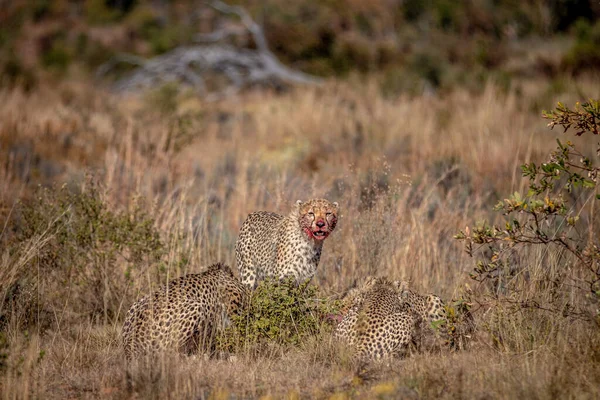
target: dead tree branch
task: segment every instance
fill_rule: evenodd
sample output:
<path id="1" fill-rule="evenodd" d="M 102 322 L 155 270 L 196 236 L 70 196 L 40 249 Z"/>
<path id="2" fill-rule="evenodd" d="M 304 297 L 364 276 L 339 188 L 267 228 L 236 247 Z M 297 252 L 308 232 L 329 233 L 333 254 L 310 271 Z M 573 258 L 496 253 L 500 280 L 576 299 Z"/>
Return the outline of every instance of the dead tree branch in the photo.
<path id="1" fill-rule="evenodd" d="M 233 94 L 246 87 L 254 85 L 295 84 L 311 85 L 320 83 L 321 79 L 289 68 L 282 64 L 269 49 L 263 30 L 242 7 L 229 5 L 218 0 L 208 4 L 214 9 L 224 14 L 238 17 L 244 27 L 250 34 L 256 46 L 256 50 L 252 49 L 237 48 L 230 45 L 217 43 L 234 34 L 239 34 L 239 29 L 220 29 L 208 34 L 198 34 L 195 39 L 202 44 L 178 47 L 162 55 L 146 60 L 130 55 L 118 55 L 97 69 L 97 76 L 103 77 L 121 63 L 136 65 L 137 69 L 127 76 L 116 82 L 115 87 L 116 91 L 132 91 L 148 89 L 169 82 L 175 82 L 192 87 L 201 95 L 214 98 Z M 226 81 L 225 87 L 217 90 L 209 90 L 205 82 L 216 74 L 223 76 Z"/>

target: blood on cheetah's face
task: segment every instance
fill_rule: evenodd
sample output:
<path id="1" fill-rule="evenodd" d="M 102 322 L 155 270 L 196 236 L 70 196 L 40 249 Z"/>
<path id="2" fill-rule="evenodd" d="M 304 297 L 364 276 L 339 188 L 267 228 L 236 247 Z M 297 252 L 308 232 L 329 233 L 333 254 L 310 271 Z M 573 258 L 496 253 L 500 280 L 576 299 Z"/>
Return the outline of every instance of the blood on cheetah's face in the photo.
<path id="1" fill-rule="evenodd" d="M 339 210 L 339 206 L 337 202 L 332 203 L 324 199 L 313 199 L 305 202 L 299 201 L 296 203 L 298 207 L 298 214 L 300 226 L 308 237 L 317 241 L 321 241 L 328 237 L 335 228 L 337 223 L 337 217 Z"/>

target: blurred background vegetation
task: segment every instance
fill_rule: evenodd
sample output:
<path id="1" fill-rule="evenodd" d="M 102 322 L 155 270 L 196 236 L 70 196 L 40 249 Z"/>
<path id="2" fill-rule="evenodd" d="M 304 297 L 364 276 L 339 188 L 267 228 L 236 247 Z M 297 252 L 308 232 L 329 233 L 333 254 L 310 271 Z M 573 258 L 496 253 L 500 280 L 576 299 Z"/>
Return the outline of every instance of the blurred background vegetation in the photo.
<path id="1" fill-rule="evenodd" d="M 244 7 L 264 29 L 270 47 L 285 64 L 309 73 L 326 77 L 371 73 L 379 75 L 382 89 L 388 96 L 403 92 L 420 93 L 424 90 L 448 90 L 458 85 L 479 86 L 490 77 L 508 86 L 513 78 L 528 78 L 535 74 L 550 77 L 587 73 L 600 65 L 600 2 L 589 0 L 518 1 L 514 0 L 472 0 L 461 2 L 445 0 L 301 0 L 292 2 L 281 0 L 245 0 L 229 2 Z M 31 88 L 40 78 L 49 79 L 75 73 L 90 73 L 118 52 L 148 57 L 166 52 L 176 47 L 193 43 L 196 35 L 214 31 L 223 17 L 203 1 L 129 0 L 15 0 L 6 3 L 0 12 L 0 59 L 3 84 L 19 83 Z M 241 34 L 229 39 L 239 46 L 254 47 L 250 35 Z"/>
<path id="2" fill-rule="evenodd" d="M 579 152 L 568 156 L 598 165 L 598 135 L 571 136 L 548 128 L 541 111 L 554 109 L 558 100 L 577 110 L 587 99 L 600 99 L 600 3 L 596 0 L 519 1 L 515 0 L 264 0 L 230 1 L 246 9 L 262 27 L 271 50 L 288 67 L 325 78 L 323 85 L 257 88 L 213 101 L 174 83 L 159 85 L 139 96 L 110 92 L 110 82 L 132 69 L 121 66 L 100 80 L 97 68 L 123 53 L 148 60 L 225 28 L 236 33 L 221 43 L 252 50 L 257 46 L 238 18 L 220 13 L 202 1 L 128 0 L 0 0 L 0 398 L 208 398 L 277 396 L 305 394 L 319 399 L 342 393 L 341 398 L 600 398 L 600 294 L 598 276 L 600 218 L 596 169 L 588 168 L 584 187 L 560 192 L 569 175 L 552 164 L 557 140 L 573 140 Z M 274 348 L 240 354 L 237 363 L 198 359 L 139 370 L 128 383 L 120 343 L 120 329 L 126 310 L 135 300 L 172 278 L 220 261 L 234 266 L 234 248 L 239 228 L 250 211 L 269 210 L 285 213 L 296 199 L 324 196 L 341 204 L 340 224 L 326 246 L 314 283 L 332 300 L 369 274 L 409 280 L 416 290 L 437 293 L 451 305 L 469 304 L 478 329 L 469 349 L 459 352 L 423 352 L 372 375 L 364 374 L 324 331 L 304 341 L 298 349 Z M 568 237 L 578 241 L 575 249 L 522 244 L 526 218 L 555 212 L 557 203 L 569 211 L 537 232 L 547 244 Z M 558 179 L 554 192 L 528 194 L 538 172 Z M 593 257 L 593 272 L 577 258 Z M 473 258 L 454 237 L 459 232 Z M 597 131 L 597 105 L 592 117 Z"/>

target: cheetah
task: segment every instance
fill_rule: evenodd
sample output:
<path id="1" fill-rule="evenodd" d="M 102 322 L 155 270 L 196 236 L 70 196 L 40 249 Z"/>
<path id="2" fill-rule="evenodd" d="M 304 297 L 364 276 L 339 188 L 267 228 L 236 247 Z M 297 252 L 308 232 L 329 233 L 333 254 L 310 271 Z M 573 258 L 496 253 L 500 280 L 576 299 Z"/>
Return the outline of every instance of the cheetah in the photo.
<path id="1" fill-rule="evenodd" d="M 401 297 L 413 310 L 421 319 L 435 329 L 437 326 L 445 324 L 447 321 L 447 316 L 445 304 L 439 296 L 432 294 L 422 295 L 413 290 L 409 289 L 407 281 L 396 281 L 395 283 L 400 289 L 401 293 Z"/>
<path id="2" fill-rule="evenodd" d="M 170 351 L 191 355 L 199 349 L 205 350 L 209 349 L 217 332 L 227 321 L 227 317 L 239 311 L 244 305 L 248 297 L 247 289 L 233 274 L 229 267 L 219 263 L 211 266 L 201 273 L 187 275 L 170 281 L 166 286 L 134 303 L 129 310 L 124 323 L 122 338 L 126 359 L 145 354 L 154 354 Z"/>
<path id="3" fill-rule="evenodd" d="M 408 283 L 404 281 L 396 283 L 401 287 L 403 300 L 410 305 L 414 312 L 416 312 L 424 323 L 423 326 L 427 325 L 434 334 L 437 339 L 442 339 L 444 346 L 456 350 L 466 349 L 476 330 L 475 320 L 468 307 L 461 307 L 460 304 L 453 306 L 452 318 L 448 316 L 447 307 L 441 298 L 434 294 L 422 295 L 408 288 Z M 426 332 L 422 331 L 421 339 L 428 339 Z M 429 340 L 429 345 L 434 344 L 436 347 L 441 343 Z M 421 343 L 416 343 L 418 348 Z"/>
<path id="4" fill-rule="evenodd" d="M 273 277 L 281 279 L 291 276 L 299 282 L 309 280 L 314 276 L 320 260 L 324 241 L 335 229 L 337 222 L 339 210 L 338 202 L 330 202 L 324 199 L 313 199 L 305 202 L 298 200 L 292 208 L 291 212 L 286 216 L 270 212 L 262 211 L 251 213 L 242 225 L 236 245 L 236 262 L 243 283 L 252 289 L 256 288 L 258 282 L 268 277 Z"/>
<path id="5" fill-rule="evenodd" d="M 389 357 L 401 355 L 411 344 L 419 326 L 419 319 L 409 305 L 401 299 L 401 289 L 396 282 L 392 282 L 384 278 L 369 278 L 361 288 L 352 290 L 346 300 L 350 303 L 349 307 L 335 331 L 334 336 L 338 339 L 344 340 L 351 346 L 355 347 L 360 358 L 379 360 Z"/>

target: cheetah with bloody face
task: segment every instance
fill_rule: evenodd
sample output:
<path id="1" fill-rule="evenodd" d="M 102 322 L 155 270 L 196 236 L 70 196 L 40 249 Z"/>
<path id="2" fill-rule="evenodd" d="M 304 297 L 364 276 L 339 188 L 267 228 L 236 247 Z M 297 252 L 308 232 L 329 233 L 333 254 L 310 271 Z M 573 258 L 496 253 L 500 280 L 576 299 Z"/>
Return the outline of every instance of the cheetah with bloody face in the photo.
<path id="1" fill-rule="evenodd" d="M 297 201 L 289 214 L 285 216 L 270 212 L 262 211 L 251 213 L 243 224 L 236 245 L 236 259 L 242 282 L 251 288 L 255 288 L 258 282 L 268 277 L 282 278 L 293 276 L 298 282 L 310 279 L 314 276 L 320 260 L 324 240 L 333 232 L 337 224 L 339 209 L 338 203 L 322 199 L 313 199 L 305 202 Z"/>
<path id="2" fill-rule="evenodd" d="M 171 281 L 164 287 L 134 303 L 129 310 L 124 323 L 122 337 L 125 354 L 128 359 L 144 354 L 153 354 L 169 351 L 191 354 L 199 350 L 208 350 L 212 345 L 218 330 L 222 328 L 228 317 L 241 309 L 248 297 L 247 289 L 232 273 L 229 267 L 216 263 L 203 272 L 196 274 L 190 274 Z"/>

